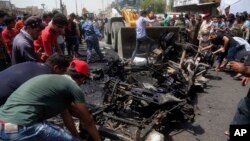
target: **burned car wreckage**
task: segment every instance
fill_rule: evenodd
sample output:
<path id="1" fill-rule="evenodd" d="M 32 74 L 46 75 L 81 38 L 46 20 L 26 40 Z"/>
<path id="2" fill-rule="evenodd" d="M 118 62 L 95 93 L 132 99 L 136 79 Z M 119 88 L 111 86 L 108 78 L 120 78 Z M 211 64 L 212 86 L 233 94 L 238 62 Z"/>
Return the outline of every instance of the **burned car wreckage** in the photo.
<path id="1" fill-rule="evenodd" d="M 108 49 L 104 50 L 107 58 L 106 63 L 94 63 L 89 65 L 90 73 L 90 80 L 81 86 L 85 96 L 86 103 L 91 110 L 102 139 L 108 141 L 112 140 L 123 141 L 150 141 L 155 140 L 160 141 L 164 141 L 164 134 L 163 130 L 167 125 L 168 122 L 192 122 L 195 116 L 194 111 L 194 107 L 192 104 L 192 91 L 198 87 L 201 88 L 205 87 L 208 80 L 204 77 L 210 65 L 211 57 L 205 53 L 199 52 L 197 47 L 189 43 L 184 43 L 176 42 L 176 35 L 172 32 L 161 33 L 159 40 L 159 47 L 152 49 L 150 56 L 147 56 L 149 61 L 144 61 L 144 64 L 140 62 L 139 65 L 128 65 L 127 60 L 122 60 L 114 50 Z M 83 123 L 80 123 L 79 128 L 81 135 L 89 140 Z M 62 126 L 62 120 L 54 119 L 51 121 Z M 76 120 L 77 124 L 80 122 Z"/>
<path id="2" fill-rule="evenodd" d="M 159 138 L 160 141 L 165 136 L 161 133 L 161 129 L 170 121 L 192 121 L 194 117 L 194 109 L 191 103 L 190 96 L 190 90 L 198 86 L 202 88 L 206 85 L 207 80 L 204 76 L 210 66 L 208 65 L 207 56 L 197 51 L 198 49 L 194 45 L 187 43 L 176 43 L 174 32 L 160 34 L 159 44 L 160 48 L 155 48 L 149 57 L 150 61 L 145 64 L 146 65 L 132 66 L 127 64 L 126 60 L 121 60 L 115 52 L 111 50 L 106 52 L 107 62 L 108 63 L 90 66 L 91 76 L 91 80 L 82 86 L 81 86 L 86 98 L 86 102 L 90 108 L 97 125 L 98 125 L 98 129 L 103 139 L 110 140 L 133 141 L 152 140 L 149 138 Z M 80 131 L 84 133 L 85 132 L 84 125 L 80 123 Z"/>

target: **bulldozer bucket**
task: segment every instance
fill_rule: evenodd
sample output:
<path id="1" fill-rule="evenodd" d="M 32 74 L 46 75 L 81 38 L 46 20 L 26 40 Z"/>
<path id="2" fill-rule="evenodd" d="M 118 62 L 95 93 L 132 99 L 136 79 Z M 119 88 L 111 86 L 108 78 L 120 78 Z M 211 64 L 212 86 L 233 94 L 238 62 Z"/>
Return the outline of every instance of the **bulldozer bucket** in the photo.
<path id="1" fill-rule="evenodd" d="M 136 44 L 136 34 L 135 27 L 121 27 L 121 28 L 118 33 L 118 41 L 117 46 L 118 50 L 118 54 L 120 58 L 126 58 L 126 59 L 130 58 L 132 54 Z M 146 31 L 148 36 L 153 39 L 155 40 L 155 46 L 158 46 L 158 41 L 161 33 L 164 32 L 174 32 L 177 40 L 179 36 L 178 34 L 179 30 L 179 28 L 177 27 L 147 27 Z M 143 48 L 147 47 L 147 44 L 144 44 L 140 47 Z"/>

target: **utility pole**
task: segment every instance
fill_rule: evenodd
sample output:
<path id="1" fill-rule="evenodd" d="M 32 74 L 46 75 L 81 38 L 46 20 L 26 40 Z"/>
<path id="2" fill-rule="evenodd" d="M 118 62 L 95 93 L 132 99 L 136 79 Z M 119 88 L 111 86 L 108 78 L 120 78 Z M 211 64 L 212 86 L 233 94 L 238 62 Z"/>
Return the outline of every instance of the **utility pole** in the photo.
<path id="1" fill-rule="evenodd" d="M 43 13 L 45 13 L 45 4 L 43 2 L 41 5 L 43 9 Z"/>
<path id="2" fill-rule="evenodd" d="M 11 2 L 11 0 L 9 0 L 10 7 L 11 13 L 12 14 L 13 14 L 13 10 Z"/>
<path id="3" fill-rule="evenodd" d="M 102 0 L 102 12 L 104 9 L 104 0 Z"/>
<path id="4" fill-rule="evenodd" d="M 78 15 L 77 2 L 77 0 L 75 0 L 76 8 L 76 15 Z"/>
<path id="5" fill-rule="evenodd" d="M 63 15 L 64 12 L 64 8 L 62 2 L 62 0 L 60 0 L 60 8 Z"/>

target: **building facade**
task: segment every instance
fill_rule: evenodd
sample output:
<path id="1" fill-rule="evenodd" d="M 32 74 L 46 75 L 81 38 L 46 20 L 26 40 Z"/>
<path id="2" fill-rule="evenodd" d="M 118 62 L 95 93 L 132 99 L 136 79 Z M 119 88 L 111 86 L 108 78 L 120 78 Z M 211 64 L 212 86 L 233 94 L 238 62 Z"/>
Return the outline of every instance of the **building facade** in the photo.
<path id="1" fill-rule="evenodd" d="M 204 13 L 202 14 L 209 13 L 210 15 L 214 15 L 218 14 L 218 12 L 217 8 L 220 4 L 220 0 L 173 0 L 173 11 L 177 12 L 181 12 L 196 13 Z"/>
<path id="2" fill-rule="evenodd" d="M 1 10 L 9 14 L 11 13 L 13 7 L 14 8 L 16 8 L 11 6 L 15 6 L 11 4 L 10 1 L 0 1 L 0 10 Z"/>

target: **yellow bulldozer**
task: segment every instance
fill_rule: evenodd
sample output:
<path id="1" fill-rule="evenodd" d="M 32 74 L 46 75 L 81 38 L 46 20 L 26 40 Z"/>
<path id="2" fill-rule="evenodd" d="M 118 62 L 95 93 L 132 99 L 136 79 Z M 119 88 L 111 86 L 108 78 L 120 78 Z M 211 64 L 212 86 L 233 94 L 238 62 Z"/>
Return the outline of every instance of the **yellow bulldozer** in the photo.
<path id="1" fill-rule="evenodd" d="M 120 0 L 118 4 L 117 5 L 121 8 L 112 8 L 112 11 L 110 17 L 108 17 L 105 23 L 104 30 L 104 37 L 106 44 L 111 44 L 113 48 L 117 51 L 120 58 L 126 58 L 126 59 L 130 58 L 133 51 L 135 47 L 136 41 L 136 31 L 135 33 L 136 22 L 139 17 L 139 0 Z M 150 38 L 154 39 L 157 43 L 159 36 L 163 31 L 174 32 L 177 36 L 178 34 L 179 28 L 175 27 L 153 26 L 148 26 L 146 30 L 147 30 L 147 34 Z"/>

